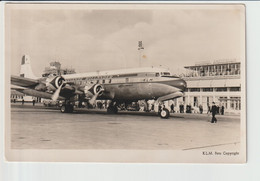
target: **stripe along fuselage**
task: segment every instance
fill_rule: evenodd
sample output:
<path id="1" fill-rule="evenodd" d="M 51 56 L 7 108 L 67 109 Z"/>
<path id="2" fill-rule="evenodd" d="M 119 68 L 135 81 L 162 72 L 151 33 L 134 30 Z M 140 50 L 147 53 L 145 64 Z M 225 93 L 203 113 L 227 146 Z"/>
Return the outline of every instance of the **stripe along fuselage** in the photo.
<path id="1" fill-rule="evenodd" d="M 163 97 L 162 101 L 171 99 L 183 96 L 183 92 L 186 87 L 186 82 L 182 79 L 175 76 L 171 76 L 169 70 L 162 68 L 156 68 L 150 67 L 148 68 L 140 68 L 126 69 L 107 71 L 101 71 L 86 73 L 64 75 L 66 82 L 71 83 L 78 85 L 82 87 L 91 85 L 100 84 L 104 88 L 104 92 L 102 94 L 98 99 L 108 99 L 113 100 L 118 102 L 133 101 L 145 99 L 146 100 L 155 99 L 155 100 L 159 99 Z"/>

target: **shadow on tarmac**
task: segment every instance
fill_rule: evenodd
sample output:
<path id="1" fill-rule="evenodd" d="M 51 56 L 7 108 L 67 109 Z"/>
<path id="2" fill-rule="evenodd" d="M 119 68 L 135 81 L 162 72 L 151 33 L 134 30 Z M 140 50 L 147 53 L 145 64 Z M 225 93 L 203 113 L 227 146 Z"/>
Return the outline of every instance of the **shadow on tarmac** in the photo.
<path id="1" fill-rule="evenodd" d="M 156 117 L 154 116 L 161 117 L 155 112 L 150 112 L 130 111 L 120 111 L 119 110 L 117 114 L 108 114 L 105 109 L 93 109 L 79 108 L 75 108 L 74 112 L 72 113 L 64 113 L 67 114 L 79 114 L 77 115 L 84 114 L 92 114 L 105 115 L 107 116 L 112 115 L 110 116 L 119 115 L 127 115 L 146 116 L 151 116 Z M 56 111 L 60 113 L 60 108 L 58 107 L 46 107 L 40 104 L 36 104 L 35 106 L 26 104 L 24 105 L 16 104 L 12 104 L 11 107 L 11 111 L 14 112 L 21 112 L 19 109 L 24 108 L 22 112 L 30 113 L 28 112 L 41 113 L 47 113 L 56 112 Z M 205 121 L 205 120 L 209 121 L 211 118 L 211 114 L 199 114 L 179 113 L 170 113 L 170 118 L 177 118 L 186 120 L 187 119 L 201 120 Z M 240 120 L 240 119 L 239 115 L 216 115 L 217 119 L 226 120 L 226 121 L 231 119 Z M 18 110 L 14 109 L 17 108 Z"/>
<path id="2" fill-rule="evenodd" d="M 60 108 L 58 107 L 47 107 L 40 105 L 34 105 L 36 106 L 26 104 L 22 105 L 18 104 L 13 104 L 12 103 L 11 108 L 16 108 L 20 109 L 24 107 L 23 112 L 32 112 L 32 108 L 34 113 L 39 112 L 39 113 L 44 112 L 49 112 L 60 111 Z M 74 112 L 72 113 L 64 113 L 67 114 L 90 114 L 109 115 L 114 115 L 116 114 L 108 114 L 106 111 L 106 109 L 93 109 L 79 108 L 75 108 Z M 156 116 L 161 117 L 155 112 L 149 112 L 131 111 L 118 111 L 118 112 L 116 115 L 128 115 L 147 116 Z M 170 117 L 179 118 L 184 118 L 184 116 L 178 116 L 172 114 L 174 113 L 170 113 Z M 14 112 L 22 112 L 19 110 L 15 110 L 15 109 L 11 111 Z"/>

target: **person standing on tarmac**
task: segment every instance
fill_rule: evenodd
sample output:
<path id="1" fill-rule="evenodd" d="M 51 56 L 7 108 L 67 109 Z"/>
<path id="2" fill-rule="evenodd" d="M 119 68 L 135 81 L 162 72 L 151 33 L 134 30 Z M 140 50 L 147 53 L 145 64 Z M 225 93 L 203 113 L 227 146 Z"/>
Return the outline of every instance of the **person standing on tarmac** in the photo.
<path id="1" fill-rule="evenodd" d="M 212 105 L 211 109 L 212 117 L 211 123 L 217 123 L 217 120 L 215 116 L 217 112 L 217 108 L 215 104 L 215 102 L 213 102 Z"/>
<path id="2" fill-rule="evenodd" d="M 199 105 L 199 110 L 201 115 L 203 112 L 203 106 L 201 105 Z"/>
<path id="3" fill-rule="evenodd" d="M 222 104 L 221 111 L 221 115 L 224 115 L 224 106 Z"/>
<path id="4" fill-rule="evenodd" d="M 208 107 L 207 113 L 208 115 L 211 111 L 211 108 L 209 104 L 208 104 L 207 108 Z"/>
<path id="5" fill-rule="evenodd" d="M 158 108 L 158 113 L 159 115 L 162 109 L 162 107 L 161 103 L 159 103 Z"/>
<path id="6" fill-rule="evenodd" d="M 171 107 L 171 112 L 174 113 L 174 104 L 172 102 Z"/>

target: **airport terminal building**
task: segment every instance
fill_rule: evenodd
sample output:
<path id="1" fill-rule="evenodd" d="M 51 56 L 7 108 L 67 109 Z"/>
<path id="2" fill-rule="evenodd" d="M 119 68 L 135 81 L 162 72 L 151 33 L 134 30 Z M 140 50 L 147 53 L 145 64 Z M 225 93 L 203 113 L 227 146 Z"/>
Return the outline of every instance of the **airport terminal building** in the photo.
<path id="1" fill-rule="evenodd" d="M 238 113 L 241 109 L 241 68 L 240 62 L 234 61 L 216 61 L 212 63 L 202 63 L 191 66 L 185 66 L 185 69 L 190 73 L 183 74 L 182 77 L 187 83 L 187 87 L 184 98 L 179 98 L 175 101 L 175 105 L 178 106 L 181 104 L 187 105 L 191 105 L 193 107 L 199 107 L 201 104 L 203 107 L 203 112 L 207 112 L 208 108 L 208 105 L 211 105 L 213 101 L 219 106 L 224 106 L 226 112 L 231 112 Z"/>

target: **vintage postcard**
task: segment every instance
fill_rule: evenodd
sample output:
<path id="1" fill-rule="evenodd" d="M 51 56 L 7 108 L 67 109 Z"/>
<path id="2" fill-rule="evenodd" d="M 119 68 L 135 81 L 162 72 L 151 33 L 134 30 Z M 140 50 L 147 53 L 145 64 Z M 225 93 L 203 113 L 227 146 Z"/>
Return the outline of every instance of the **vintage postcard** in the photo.
<path id="1" fill-rule="evenodd" d="M 246 85 L 245 6 L 241 4 L 114 4 L 91 3 L 73 4 L 37 4 L 5 3 L 5 9 L 5 80 L 5 156 L 8 161 L 112 162 L 225 163 L 246 163 Z"/>

